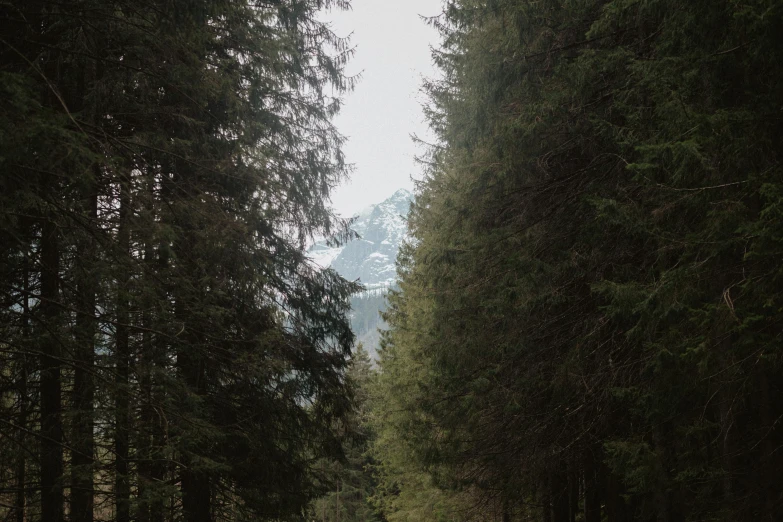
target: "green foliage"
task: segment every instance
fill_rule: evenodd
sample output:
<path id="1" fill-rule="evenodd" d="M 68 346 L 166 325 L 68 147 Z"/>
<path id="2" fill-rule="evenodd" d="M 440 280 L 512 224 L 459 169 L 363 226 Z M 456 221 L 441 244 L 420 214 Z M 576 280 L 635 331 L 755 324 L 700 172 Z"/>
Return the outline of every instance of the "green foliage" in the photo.
<path id="1" fill-rule="evenodd" d="M 455 0 L 432 23 L 442 31 L 442 46 L 433 55 L 444 76 L 429 83 L 431 124 L 439 139 L 410 217 L 414 243 L 400 258 L 401 290 L 391 297 L 379 382 L 377 458 L 391 469 L 384 494 L 387 517 L 424 506 L 403 491 L 421 484 L 422 473 L 444 494 L 457 496 L 474 506 L 497 507 L 507 519 L 575 520 L 578 511 L 587 520 L 753 520 L 778 518 L 783 504 L 778 448 L 783 437 L 776 420 L 781 415 L 780 316 L 780 256 L 781 116 L 780 68 L 783 10 L 779 2 L 633 1 L 544 2 Z"/>
<path id="2" fill-rule="evenodd" d="M 70 2 L 11 0 L 0 3 L 0 348 L 0 436 L 12 446 L 0 455 L 0 519 L 88 522 L 95 520 L 281 520 L 298 518 L 319 489 L 311 462 L 340 455 L 336 425 L 350 413 L 352 392 L 345 378 L 353 337 L 348 324 L 349 298 L 359 287 L 312 265 L 303 247 L 315 236 L 345 236 L 345 225 L 329 207 L 329 192 L 346 176 L 341 137 L 331 122 L 351 81 L 342 74 L 352 49 L 317 17 L 321 9 L 349 7 L 343 0 L 149 2 L 81 0 Z"/>
<path id="3" fill-rule="evenodd" d="M 374 506 L 370 502 L 376 487 L 376 481 L 373 471 L 373 460 L 368 454 L 369 445 L 374 438 L 374 434 L 368 418 L 370 411 L 369 395 L 371 384 L 376 375 L 367 351 L 359 343 L 353 356 L 347 375 L 356 391 L 353 412 L 341 424 L 337 430 L 341 436 L 344 458 L 337 461 L 323 460 L 318 465 L 322 485 L 329 488 L 329 492 L 313 501 L 310 505 L 305 520 L 357 522 L 374 522 L 382 520 Z"/>

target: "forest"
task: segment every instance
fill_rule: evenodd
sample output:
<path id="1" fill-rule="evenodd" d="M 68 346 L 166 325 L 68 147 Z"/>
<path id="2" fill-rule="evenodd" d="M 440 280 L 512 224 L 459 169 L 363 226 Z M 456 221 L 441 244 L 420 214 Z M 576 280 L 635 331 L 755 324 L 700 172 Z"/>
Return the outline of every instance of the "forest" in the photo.
<path id="1" fill-rule="evenodd" d="M 435 138 L 418 160 L 423 170 L 408 217 L 409 236 L 397 259 L 398 284 L 387 296 L 377 362 L 355 338 L 349 314 L 363 287 L 311 262 L 306 249 L 317 238 L 341 245 L 357 236 L 329 199 L 352 169 L 335 118 L 358 78 L 344 72 L 355 48 L 324 21 L 322 11 L 351 9 L 348 0 L 0 0 L 0 522 L 214 522 L 221 521 L 382 522 L 774 522 L 783 520 L 783 6 L 781 0 L 442 0 L 442 14 L 422 21 L 437 29 L 441 43 L 431 50 L 439 74 L 424 83 L 426 117 Z"/>
<path id="2" fill-rule="evenodd" d="M 350 48 L 314 16 L 324 1 L 270 2 L 134 0 L 11 0 L 0 3 L 0 281 L 0 519 L 20 521 L 186 521 L 289 519 L 300 514 L 317 491 L 315 460 L 342 454 L 337 426 L 351 413 L 351 388 L 345 377 L 353 337 L 348 324 L 349 298 L 359 286 L 313 266 L 303 253 L 306 239 L 316 234 L 338 238 L 349 232 L 328 206 L 328 191 L 348 173 L 340 148 L 343 139 L 330 121 L 351 81 L 341 73 Z"/>

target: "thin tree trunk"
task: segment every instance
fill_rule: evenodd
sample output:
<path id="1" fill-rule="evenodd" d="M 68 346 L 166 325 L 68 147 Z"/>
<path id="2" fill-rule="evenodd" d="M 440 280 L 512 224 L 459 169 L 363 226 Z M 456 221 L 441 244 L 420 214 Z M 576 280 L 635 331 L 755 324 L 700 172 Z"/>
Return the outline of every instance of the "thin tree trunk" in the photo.
<path id="1" fill-rule="evenodd" d="M 152 406 L 149 411 L 152 418 L 151 430 L 152 457 L 150 483 L 153 488 L 161 487 L 164 483 L 169 465 L 169 461 L 165 458 L 164 449 L 167 443 L 167 433 L 164 428 L 164 422 L 161 414 Z M 154 355 L 153 362 L 156 374 L 162 374 L 165 370 L 167 363 L 166 353 L 167 341 L 163 335 L 159 335 L 159 340 L 153 344 Z M 165 522 L 165 498 L 159 494 L 154 494 L 150 502 L 150 522 Z M 153 378 L 152 383 L 152 402 L 162 411 L 165 401 L 165 388 Z M 163 329 L 161 324 L 158 329 Z"/>
<path id="2" fill-rule="evenodd" d="M 78 296 L 78 313 L 76 321 L 76 339 L 73 402 L 75 412 L 72 466 L 71 517 L 72 522 L 92 522 L 94 509 L 94 394 L 95 337 L 97 330 L 97 322 L 95 313 L 97 286 L 97 275 L 91 262 L 96 254 L 94 239 L 89 237 L 84 239 L 79 250 L 78 263 L 81 264 L 77 288 Z M 88 195 L 88 226 L 91 227 L 97 218 L 97 191 L 94 184 Z M 96 179 L 101 170 L 97 165 L 94 169 Z"/>
<path id="3" fill-rule="evenodd" d="M 580 469 L 577 463 L 572 463 L 569 465 L 568 482 L 569 518 L 569 522 L 575 522 L 579 511 L 579 498 L 580 490 L 579 486 L 580 478 Z"/>
<path id="4" fill-rule="evenodd" d="M 64 514 L 63 471 L 63 432 L 61 394 L 61 345 L 58 336 L 60 311 L 58 302 L 59 251 L 57 227 L 51 216 L 43 221 L 41 243 L 41 309 L 45 331 L 41 338 L 41 371 L 40 384 L 41 406 L 41 454 L 40 473 L 41 495 L 41 517 L 44 522 L 62 522 Z"/>
<path id="5" fill-rule="evenodd" d="M 169 346 L 167 338 L 163 334 L 166 310 L 158 304 L 169 301 L 169 293 L 165 285 L 155 284 L 156 290 L 153 298 L 157 306 L 153 306 L 152 315 L 149 319 L 155 334 L 151 333 L 144 339 L 150 343 L 145 346 L 149 364 L 149 398 L 145 412 L 148 422 L 150 441 L 150 459 L 148 487 L 152 496 L 148 502 L 150 522 L 164 522 L 166 509 L 165 498 L 151 489 L 160 487 L 164 482 L 169 464 L 164 455 L 164 448 L 167 443 L 167 434 L 163 419 L 162 411 L 166 399 L 164 382 L 159 382 L 169 366 L 168 360 Z M 161 244 L 157 254 L 157 264 L 158 278 L 165 279 L 169 264 L 169 249 L 166 245 Z M 150 216 L 155 212 L 155 172 L 151 170 L 147 176 L 147 210 Z M 145 266 L 148 271 L 147 274 L 151 279 L 155 270 L 155 253 L 150 236 L 145 252 Z"/>
<path id="6" fill-rule="evenodd" d="M 163 387 L 156 384 L 156 374 L 164 372 L 165 365 L 166 341 L 164 335 L 152 333 L 163 329 L 162 321 L 157 317 L 153 303 L 146 303 L 142 319 L 144 329 L 141 357 L 143 365 L 140 369 L 140 385 L 142 397 L 139 455 L 140 459 L 138 467 L 139 477 L 140 502 L 138 518 L 140 522 L 164 522 L 164 498 L 155 490 L 163 485 L 166 469 L 166 463 L 161 450 L 165 444 L 165 435 L 160 414 L 155 410 L 163 405 Z M 152 280 L 155 267 L 155 253 L 151 237 L 147 240 L 144 256 L 145 280 Z M 169 262 L 162 253 L 157 265 L 163 273 Z M 150 198 L 154 197 L 154 180 L 150 180 Z M 161 301 L 166 296 L 160 296 Z"/>
<path id="7" fill-rule="evenodd" d="M 153 375 L 155 364 L 153 331 L 156 326 L 153 321 L 154 313 L 154 297 L 142 301 L 141 323 L 143 329 L 139 371 L 141 402 L 138 451 L 139 505 L 137 518 L 139 522 L 151 522 L 152 499 L 154 492 L 153 471 L 154 467 L 153 454 L 153 433 L 155 421 L 155 414 L 153 402 Z M 152 281 L 154 250 L 150 227 L 152 223 L 146 223 L 145 227 L 147 235 L 144 239 L 144 264 L 143 281 L 145 289 Z M 153 215 L 154 187 L 154 175 L 151 171 L 147 171 L 145 178 L 146 185 L 145 210 L 148 216 Z"/>
<path id="8" fill-rule="evenodd" d="M 588 449 L 585 453 L 584 494 L 584 518 L 585 522 L 601 522 L 601 485 L 602 483 L 599 468 L 596 464 L 596 460 L 592 450 Z"/>
<path id="9" fill-rule="evenodd" d="M 209 476 L 196 466 L 193 458 L 187 455 L 183 458 L 185 466 L 182 471 L 181 481 L 184 518 L 190 522 L 211 522 L 211 492 Z M 203 362 L 198 360 L 189 353 L 193 347 L 185 342 L 180 348 L 177 358 L 189 393 L 195 393 L 200 396 L 204 395 L 203 380 Z"/>
<path id="10" fill-rule="evenodd" d="M 760 395 L 760 406 L 759 410 L 763 439 L 761 459 L 760 465 L 762 486 L 764 490 L 764 503 L 765 515 L 764 520 L 773 521 L 779 519 L 783 506 L 778 505 L 778 497 L 780 493 L 778 486 L 780 482 L 779 476 L 780 470 L 776 464 L 778 460 L 775 454 L 775 421 L 771 411 L 770 386 L 766 371 L 763 367 L 759 373 Z"/>
<path id="11" fill-rule="evenodd" d="M 542 522 L 552 522 L 552 510 L 551 487 L 548 478 L 541 489 L 543 491 L 541 500 L 542 508 Z"/>
<path id="12" fill-rule="evenodd" d="M 206 395 L 205 359 L 199 349 L 201 341 L 195 332 L 196 322 L 193 317 L 194 308 L 201 297 L 198 293 L 199 279 L 198 269 L 192 263 L 195 240 L 192 233 L 193 226 L 185 206 L 190 203 L 191 196 L 181 177 L 174 182 L 177 192 L 174 196 L 181 209 L 180 217 L 181 235 L 175 243 L 176 255 L 179 265 L 177 269 L 180 274 L 189 280 L 186 288 L 180 288 L 179 294 L 175 299 L 175 317 L 182 330 L 177 347 L 177 365 L 179 373 L 185 385 L 186 403 L 192 402 L 190 395 L 195 395 L 197 402 Z M 212 517 L 210 476 L 199 468 L 190 451 L 186 450 L 182 458 L 181 484 L 184 518 L 190 522 L 210 522 Z"/>
<path id="13" fill-rule="evenodd" d="M 154 416 L 151 435 L 152 452 L 151 483 L 156 487 L 160 487 L 168 475 L 173 477 L 176 473 L 176 466 L 164 454 L 164 449 L 168 442 L 168 427 L 164 425 L 164 416 L 163 412 L 167 399 L 165 376 L 170 370 L 170 358 L 171 348 L 169 338 L 163 333 L 170 314 L 171 291 L 168 284 L 157 283 L 155 295 L 155 315 L 151 318 L 156 332 L 152 338 L 151 355 L 154 370 L 152 376 L 152 392 L 150 413 Z M 150 522 L 167 522 L 174 518 L 173 496 L 167 499 L 162 495 L 156 494 L 150 503 Z M 170 250 L 168 240 L 160 241 L 157 256 L 157 280 L 162 281 L 169 281 Z M 154 213 L 156 180 L 155 173 L 151 171 L 148 176 L 148 212 Z M 171 187 L 166 178 L 162 178 L 160 201 L 171 202 Z M 151 249 L 149 253 L 151 263 L 154 256 Z"/>
<path id="14" fill-rule="evenodd" d="M 118 240 L 121 259 L 121 273 L 118 279 L 119 283 L 117 291 L 116 362 L 116 409 L 115 442 L 116 459 L 115 468 L 116 522 L 130 522 L 130 487 L 128 462 L 129 458 L 129 361 L 130 357 L 129 340 L 129 310 L 128 297 L 129 267 L 125 265 L 125 257 L 130 255 L 130 233 L 129 229 L 130 195 L 130 184 L 128 179 L 124 178 L 121 183 Z"/>
<path id="15" fill-rule="evenodd" d="M 552 473 L 551 484 L 552 522 L 569 522 L 569 499 L 567 478 L 564 471 L 558 470 Z"/>
<path id="16" fill-rule="evenodd" d="M 730 383 L 718 383 L 719 410 L 720 426 L 722 431 L 720 435 L 720 447 L 723 478 L 723 490 L 724 502 L 726 506 L 731 506 L 734 502 L 735 493 L 734 488 L 734 417 L 733 402 L 735 398 L 734 393 L 734 386 Z M 722 358 L 722 368 L 731 368 L 734 359 L 730 356 L 731 343 L 730 334 L 726 332 L 724 327 L 721 323 L 718 327 L 717 341 L 719 346 L 719 354 Z"/>
<path id="17" fill-rule="evenodd" d="M 210 483 L 208 475 L 194 466 L 194 459 L 188 456 L 185 460 L 185 466 L 182 472 L 181 483 L 183 504 L 184 518 L 190 522 L 211 522 L 211 498 Z"/>
<path id="18" fill-rule="evenodd" d="M 28 366 L 26 352 L 30 337 L 30 314 L 29 301 L 30 297 L 29 270 L 29 247 L 26 247 L 23 264 L 23 317 L 22 329 L 24 341 L 23 347 L 18 356 L 20 376 L 18 387 L 20 410 L 18 423 L 19 427 L 18 437 L 19 443 L 19 452 L 16 467 L 16 487 L 14 507 L 16 522 L 24 522 L 26 513 L 26 468 L 27 458 L 24 449 L 26 440 L 28 419 Z"/>
<path id="19" fill-rule="evenodd" d="M 184 464 L 181 477 L 182 498 L 184 517 L 190 522 L 211 522 L 211 492 L 209 476 L 202 470 L 198 469 L 195 460 L 187 454 L 183 456 Z M 177 353 L 177 363 L 186 386 L 188 394 L 194 394 L 200 397 L 205 395 L 204 360 L 200 357 L 194 357 L 193 351 L 196 347 L 192 334 L 185 333 Z M 178 322 L 183 325 L 186 331 L 192 329 L 192 323 L 186 315 L 183 304 L 179 302 L 177 309 Z"/>
<path id="20" fill-rule="evenodd" d="M 154 485 L 152 477 L 154 464 L 153 460 L 152 433 L 155 420 L 152 402 L 152 350 L 151 328 L 149 314 L 145 312 L 142 316 L 142 325 L 145 330 L 143 335 L 141 360 L 144 364 L 139 367 L 140 379 L 140 390 L 142 401 L 140 419 L 140 425 L 138 429 L 139 439 L 137 452 L 138 456 L 139 504 L 137 517 L 139 522 L 150 522 L 152 498 L 154 494 Z"/>
<path id="21" fill-rule="evenodd" d="M 16 487 L 14 507 L 16 522 L 24 522 L 25 518 L 26 498 L 26 455 L 24 449 L 27 426 L 27 366 L 24 353 L 20 357 L 21 368 L 20 368 L 19 395 L 20 399 L 19 432 L 18 436 L 19 440 L 19 454 L 17 458 L 16 469 Z"/>
<path id="22" fill-rule="evenodd" d="M 618 478 L 609 472 L 606 479 L 607 483 L 606 508 L 607 522 L 625 522 L 629 520 L 628 515 L 628 509 L 623 496 L 623 488 Z"/>

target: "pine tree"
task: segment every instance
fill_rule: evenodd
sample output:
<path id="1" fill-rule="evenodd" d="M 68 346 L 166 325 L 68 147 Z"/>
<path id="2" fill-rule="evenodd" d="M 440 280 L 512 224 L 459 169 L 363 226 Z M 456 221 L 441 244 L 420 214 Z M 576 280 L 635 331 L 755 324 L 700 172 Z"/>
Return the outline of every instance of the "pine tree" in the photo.
<path id="1" fill-rule="evenodd" d="M 369 417 L 372 385 L 376 376 L 368 352 L 359 343 L 354 352 L 347 374 L 355 390 L 353 413 L 340 424 L 337 431 L 340 435 L 344 454 L 341 460 L 325 460 L 320 463 L 322 486 L 329 487 L 330 491 L 312 502 L 304 520 L 355 522 L 371 522 L 381 520 L 376 509 L 371 503 L 376 485 L 373 467 L 374 463 L 367 453 L 374 437 Z"/>
<path id="2" fill-rule="evenodd" d="M 328 194 L 347 172 L 340 150 L 342 139 L 330 123 L 340 101 L 325 94 L 330 87 L 339 93 L 351 86 L 341 71 L 351 50 L 315 16 L 320 8 L 347 8 L 347 2 L 295 1 L 264 5 L 206 0 L 189 4 L 82 0 L 65 4 L 45 1 L 7 2 L 0 7 L 3 110 L 0 117 L 2 185 L 2 386 L 0 434 L 15 444 L 0 454 L 2 492 L 12 492 L 16 520 L 113 519 L 283 519 L 299 514 L 316 491 L 310 460 L 335 454 L 334 424 L 351 409 L 344 377 L 352 338 L 346 317 L 349 297 L 357 288 L 330 271 L 318 271 L 306 258 L 304 246 L 314 235 L 342 235 L 344 226 L 328 209 Z"/>
<path id="3" fill-rule="evenodd" d="M 443 34 L 443 46 L 435 55 L 444 79 L 430 83 L 432 127 L 440 137 L 410 220 L 416 246 L 401 258 L 401 292 L 392 298 L 381 368 L 386 402 L 380 405 L 380 458 L 413 476 L 424 472 L 444 494 L 456 494 L 476 507 L 512 520 L 528 517 L 557 522 L 584 520 L 752 520 L 777 518 L 782 505 L 773 485 L 782 479 L 765 461 L 779 437 L 771 406 L 779 389 L 778 348 L 776 270 L 756 256 L 760 238 L 771 233 L 780 168 L 777 156 L 779 94 L 769 89 L 782 14 L 777 3 L 644 2 L 604 1 L 574 3 L 449 1 L 443 16 L 433 20 Z M 404 485 L 388 492 L 389 513 L 401 513 L 392 503 L 406 492 Z M 764 234 L 749 232 L 763 221 Z M 762 467 L 764 479 L 748 470 Z"/>

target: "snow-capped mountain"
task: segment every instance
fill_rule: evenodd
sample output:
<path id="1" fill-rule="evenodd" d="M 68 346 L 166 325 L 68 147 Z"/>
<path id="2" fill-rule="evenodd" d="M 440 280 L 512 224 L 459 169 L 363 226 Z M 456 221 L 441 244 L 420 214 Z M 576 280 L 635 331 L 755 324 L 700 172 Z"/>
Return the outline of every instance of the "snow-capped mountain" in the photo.
<path id="1" fill-rule="evenodd" d="M 373 359 L 377 358 L 377 350 L 380 336 L 378 330 L 387 328 L 379 314 L 386 306 L 385 294 L 387 290 L 396 283 L 396 257 L 402 242 L 407 234 L 407 225 L 406 218 L 413 196 L 408 190 L 400 189 L 383 202 L 370 206 L 358 215 L 352 228 L 361 236 L 341 247 L 330 247 L 323 241 L 315 243 L 309 250 L 310 257 L 322 267 L 332 267 L 347 280 L 359 280 L 365 287 L 365 291 L 351 299 L 352 308 L 351 317 L 352 328 L 357 337 L 357 341 L 363 344 Z"/>
<path id="2" fill-rule="evenodd" d="M 368 207 L 358 215 L 353 227 L 360 237 L 341 247 L 331 248 L 324 242 L 317 242 L 310 250 L 310 256 L 315 262 L 324 267 L 330 266 L 348 280 L 359 280 L 369 291 L 384 289 L 393 285 L 396 280 L 395 262 L 399 248 L 407 232 L 406 218 L 413 196 L 408 190 L 400 189 L 383 202 Z"/>

